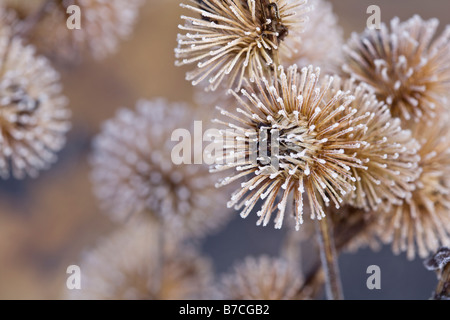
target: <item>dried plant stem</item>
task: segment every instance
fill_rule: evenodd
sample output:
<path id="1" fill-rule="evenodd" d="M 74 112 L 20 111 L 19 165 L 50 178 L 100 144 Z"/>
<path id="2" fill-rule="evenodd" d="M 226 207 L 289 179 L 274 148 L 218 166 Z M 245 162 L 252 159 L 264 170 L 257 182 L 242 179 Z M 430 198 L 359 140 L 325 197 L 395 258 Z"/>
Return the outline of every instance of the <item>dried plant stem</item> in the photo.
<path id="1" fill-rule="evenodd" d="M 298 236 L 297 232 L 290 231 L 286 235 L 284 241 L 282 245 L 282 257 L 291 263 L 296 265 L 299 272 L 303 271 L 302 270 L 302 250 L 301 246 L 302 238 Z"/>
<path id="2" fill-rule="evenodd" d="M 156 264 L 158 269 L 157 272 L 157 280 L 156 282 L 158 286 L 156 289 L 156 292 L 161 293 L 164 274 L 164 270 L 165 250 L 165 231 L 164 233 L 165 228 L 163 227 L 163 223 L 159 222 L 159 227 L 157 228 L 158 254 L 157 256 L 158 260 L 157 264 Z"/>
<path id="3" fill-rule="evenodd" d="M 157 259 L 156 263 L 150 263 L 150 268 L 155 268 L 155 270 L 150 270 L 151 274 L 155 274 L 155 280 L 153 283 L 152 289 L 157 297 L 161 291 L 162 287 L 164 267 L 165 249 L 165 232 L 164 223 L 158 218 L 155 215 L 148 212 L 148 217 L 150 217 L 151 224 L 157 226 L 153 229 L 157 231 L 152 235 L 150 242 L 156 243 L 156 247 L 154 244 L 149 244 L 149 249 L 156 248 L 156 255 L 154 250 L 149 250 L 149 259 Z"/>
<path id="4" fill-rule="evenodd" d="M 442 300 L 443 298 L 448 299 L 450 299 L 450 264 L 447 264 L 444 268 L 441 273 L 439 282 L 437 286 L 434 298 L 436 300 Z"/>
<path id="5" fill-rule="evenodd" d="M 334 237 L 335 247 L 338 254 L 351 242 L 351 240 L 355 237 L 363 233 L 367 230 L 368 225 L 370 225 L 370 221 L 364 219 L 364 217 L 359 217 L 362 219 L 355 219 L 350 225 L 346 225 L 344 229 L 341 225 L 334 225 Z M 308 274 L 305 278 L 304 284 L 301 290 L 303 292 L 307 291 L 309 297 L 317 297 L 320 295 L 322 286 L 325 280 L 323 271 L 321 267 L 321 263 L 317 262 L 310 270 Z M 351 210 L 357 210 L 352 208 L 348 208 Z"/>
<path id="6" fill-rule="evenodd" d="M 36 12 L 28 16 L 24 22 L 19 32 L 18 31 L 18 36 L 25 38 L 28 36 L 33 29 L 44 17 L 47 13 L 51 7 L 53 5 L 60 1 L 61 0 L 46 0 L 42 5 Z"/>
<path id="7" fill-rule="evenodd" d="M 333 235 L 331 221 L 325 217 L 321 221 L 317 220 L 316 223 L 318 239 L 320 248 L 322 265 L 325 275 L 325 283 L 327 298 L 330 300 L 342 300 L 343 298 L 342 287 L 339 270 L 336 252 Z"/>

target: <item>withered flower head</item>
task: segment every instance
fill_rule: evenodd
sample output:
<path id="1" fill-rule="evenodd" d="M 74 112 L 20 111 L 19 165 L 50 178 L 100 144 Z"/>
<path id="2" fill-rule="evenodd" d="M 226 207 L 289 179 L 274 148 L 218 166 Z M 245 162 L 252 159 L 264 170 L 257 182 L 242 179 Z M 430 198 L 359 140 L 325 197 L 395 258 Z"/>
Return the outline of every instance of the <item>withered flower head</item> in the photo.
<path id="1" fill-rule="evenodd" d="M 95 138 L 92 159 L 92 177 L 95 192 L 104 210 L 117 220 L 124 221 L 132 215 L 145 213 L 172 224 L 183 224 L 182 231 L 191 236 L 200 235 L 223 224 L 227 217 L 220 204 L 226 201 L 214 187 L 214 177 L 208 174 L 208 167 L 204 165 L 185 164 L 175 165 L 171 160 L 171 153 L 175 143 L 171 141 L 172 131 L 181 128 L 192 131 L 194 120 L 202 118 L 187 105 L 180 103 L 169 103 L 162 99 L 151 101 L 139 101 L 135 111 L 124 109 L 119 110 L 114 118 L 106 121 L 100 134 Z"/>
<path id="2" fill-rule="evenodd" d="M 441 36 L 435 38 L 435 34 L 438 24 L 438 19 L 424 21 L 417 15 L 404 22 L 400 23 L 398 18 L 391 20 L 390 29 L 383 23 L 380 30 L 367 30 L 361 35 L 353 34 L 345 50 L 346 63 L 343 67 L 343 71 L 358 80 L 369 84 L 374 88 L 379 100 L 384 101 L 390 106 L 392 115 L 407 120 L 432 119 L 435 115 L 438 107 L 444 106 L 447 100 L 446 96 L 450 90 L 450 29 L 449 25 Z"/>
<path id="3" fill-rule="evenodd" d="M 440 244 L 449 246 L 450 240 L 450 141 L 450 136 L 445 120 L 442 125 L 424 126 L 418 126 L 415 130 L 414 134 L 421 145 L 419 152 L 421 159 L 420 163 L 421 173 L 415 183 L 416 188 L 411 197 L 401 205 L 393 207 L 392 212 L 383 214 L 380 218 L 381 224 L 379 228 L 382 238 L 387 243 L 392 243 L 393 249 L 396 254 L 406 250 L 409 259 L 414 259 L 416 252 L 423 258 L 437 250 Z"/>
<path id="4" fill-rule="evenodd" d="M 223 299 L 232 300 L 295 300 L 308 298 L 302 292 L 303 281 L 299 272 L 296 268 L 283 259 L 270 258 L 266 256 L 258 258 L 248 258 L 242 263 L 238 265 L 234 268 L 234 272 L 224 276 L 219 288 L 219 294 Z"/>
<path id="5" fill-rule="evenodd" d="M 235 94 L 241 108 L 237 108 L 235 114 L 226 111 L 222 111 L 232 122 L 216 120 L 227 126 L 231 134 L 223 130 L 224 148 L 224 156 L 216 159 L 216 170 L 235 169 L 235 175 L 223 179 L 217 186 L 225 185 L 244 177 L 248 178 L 233 195 L 228 205 L 237 209 L 244 207 L 240 215 L 245 218 L 256 205 L 259 199 L 263 200 L 262 208 L 257 213 L 260 218 L 257 224 L 267 225 L 273 212 L 278 208 L 275 224 L 275 228 L 281 228 L 289 196 L 293 193 L 297 230 L 303 222 L 303 196 L 306 192 L 309 201 L 311 217 L 320 219 L 325 216 L 323 205 L 334 204 L 338 209 L 344 199 L 353 189 L 355 179 L 352 175 L 352 168 L 365 168 L 363 162 L 354 156 L 363 145 L 357 138 L 359 131 L 365 129 L 363 125 L 354 126 L 352 120 L 357 110 L 350 106 L 354 98 L 350 92 L 338 91 L 333 94 L 329 93 L 333 86 L 334 79 L 330 77 L 319 83 L 319 69 L 313 70 L 312 65 L 298 73 L 296 64 L 286 71 L 281 67 L 271 78 L 256 78 L 256 91 L 250 86 L 242 91 L 242 98 Z M 282 196 L 277 202 L 277 195 Z M 226 163 L 220 164 L 224 159 Z"/>
<path id="6" fill-rule="evenodd" d="M 408 130 L 402 130 L 400 118 L 392 118 L 388 106 L 383 102 L 379 102 L 371 89 L 364 83 L 357 84 L 354 79 L 343 80 L 337 77 L 333 84 L 333 89 L 328 92 L 327 100 L 339 91 L 350 91 L 355 98 L 349 106 L 357 110 L 351 123 L 355 127 L 362 126 L 366 129 L 354 132 L 354 138 L 361 142 L 361 148 L 356 150 L 356 157 L 362 160 L 366 169 L 355 167 L 351 169 L 356 180 L 354 184 L 356 188 L 350 193 L 349 204 L 363 209 L 376 211 L 379 207 L 387 211 L 391 204 L 401 204 L 405 198 L 410 198 L 411 193 L 414 189 L 414 180 L 419 176 L 418 163 L 420 157 L 416 154 L 420 146 Z"/>
<path id="7" fill-rule="evenodd" d="M 215 90 L 226 77 L 227 87 L 238 90 L 242 84 L 243 78 L 253 79 L 257 71 L 273 68 L 273 64 L 279 64 L 285 56 L 291 56 L 290 50 L 302 31 L 304 23 L 307 19 L 304 14 L 309 11 L 305 0 L 205 0 L 199 1 L 191 0 L 189 4 L 180 5 L 193 12 L 194 16 L 182 16 L 185 24 L 178 27 L 185 33 L 178 35 L 178 46 L 175 50 L 177 60 L 175 65 L 185 65 L 196 64 L 196 68 L 187 74 L 187 79 L 195 85 L 204 80 L 209 82 L 208 89 Z"/>
<path id="8" fill-rule="evenodd" d="M 344 43 L 343 32 L 342 28 L 338 24 L 338 20 L 336 16 L 333 12 L 332 4 L 324 0 L 308 0 L 311 9 L 308 15 L 309 20 L 305 25 L 304 31 L 297 40 L 291 47 L 292 54 L 284 59 L 283 65 L 289 65 L 296 64 L 301 67 L 312 64 L 321 68 L 322 73 L 334 73 L 338 70 L 337 66 L 342 60 L 342 48 Z"/>
<path id="9" fill-rule="evenodd" d="M 45 0 L 22 1 L 12 0 L 0 0 L 0 5 L 13 10 L 21 20 L 16 26 L 17 31 L 26 33 L 30 41 L 37 47 L 38 51 L 49 56 L 72 60 L 85 47 L 95 58 L 100 59 L 117 50 L 119 41 L 128 37 L 131 33 L 140 7 L 144 2 L 143 0 L 60 0 L 52 2 Z M 70 30 L 66 27 L 68 17 L 67 8 L 71 5 L 79 6 L 81 13 L 81 28 Z M 42 11 L 42 19 L 30 29 L 29 22 L 30 16 L 40 16 Z"/>
<path id="10" fill-rule="evenodd" d="M 11 172 L 15 178 L 22 178 L 26 175 L 36 177 L 39 171 L 48 168 L 57 158 L 55 154 L 65 145 L 65 136 L 70 127 L 70 111 L 66 108 L 67 100 L 61 93 L 62 89 L 59 79 L 59 75 L 44 57 L 36 56 L 33 46 L 24 46 L 20 39 L 11 36 L 9 29 L 3 25 L 0 29 L 0 147 L 1 151 L 0 162 L 0 175 L 4 178 L 8 178 Z"/>
<path id="11" fill-rule="evenodd" d="M 79 264 L 82 271 L 82 285 L 81 290 L 69 290 L 68 299 L 99 300 L 169 300 L 205 298 L 204 294 L 209 288 L 212 277 L 211 263 L 207 259 L 199 255 L 196 251 L 189 247 L 172 246 L 161 254 L 154 236 L 157 231 L 154 226 L 142 222 L 138 224 L 133 223 L 105 238 L 94 248 L 89 251 L 85 252 Z"/>

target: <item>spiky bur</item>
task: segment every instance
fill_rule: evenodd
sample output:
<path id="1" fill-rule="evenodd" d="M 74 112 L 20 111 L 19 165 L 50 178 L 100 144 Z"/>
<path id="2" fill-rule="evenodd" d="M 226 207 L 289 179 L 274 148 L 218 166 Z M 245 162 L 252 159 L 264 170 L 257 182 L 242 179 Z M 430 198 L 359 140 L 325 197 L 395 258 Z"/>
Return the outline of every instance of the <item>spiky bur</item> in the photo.
<path id="1" fill-rule="evenodd" d="M 288 67 L 294 63 L 301 67 L 312 65 L 320 67 L 322 73 L 328 73 L 332 74 L 337 72 L 338 66 L 342 61 L 342 48 L 344 41 L 342 28 L 338 25 L 338 21 L 336 16 L 333 12 L 331 3 L 323 0 L 307 0 L 310 7 L 308 14 L 308 21 L 304 27 L 304 31 L 289 44 L 290 51 L 283 54 L 282 63 L 284 67 Z M 227 94 L 227 89 L 223 82 L 214 92 L 205 93 L 209 83 L 205 81 L 199 83 L 194 90 L 194 99 L 198 105 L 209 107 L 233 105 L 234 98 L 231 94 Z"/>
<path id="2" fill-rule="evenodd" d="M 325 97 L 330 100 L 338 91 L 349 91 L 356 97 L 349 106 L 357 110 L 351 123 L 354 127 L 362 126 L 366 129 L 349 133 L 355 139 L 361 141 L 361 148 L 356 150 L 356 157 L 363 161 L 364 169 L 355 167 L 351 169 L 356 181 L 354 182 L 355 188 L 349 196 L 349 204 L 361 209 L 376 211 L 380 208 L 387 212 L 392 204 L 401 204 L 404 199 L 408 199 L 415 187 L 413 182 L 419 176 L 418 163 L 420 157 L 416 154 L 420 146 L 412 136 L 410 130 L 401 130 L 401 120 L 397 118 L 392 118 L 388 106 L 383 102 L 379 102 L 371 88 L 364 83 L 359 84 L 353 79 L 344 80 L 336 77 L 332 88 Z"/>
<path id="3" fill-rule="evenodd" d="M 188 236 L 200 236 L 223 225 L 227 217 L 220 204 L 225 205 L 225 200 L 219 191 L 214 188 L 214 177 L 208 174 L 207 165 L 185 164 L 175 165 L 171 160 L 173 147 L 178 143 L 170 140 L 175 129 L 185 129 L 193 132 L 194 120 L 203 120 L 188 105 L 181 103 L 170 103 L 161 99 L 150 101 L 143 100 L 138 102 L 135 110 L 120 109 L 114 118 L 104 122 L 101 133 L 94 139 L 91 174 L 95 193 L 103 209 L 116 220 L 124 221 L 132 215 L 145 213 L 172 225 L 183 224 L 182 232 Z M 197 157 L 202 151 L 194 148 L 193 156 Z"/>
<path id="4" fill-rule="evenodd" d="M 120 40 L 128 38 L 131 33 L 138 15 L 139 8 L 143 5 L 144 0 L 74 0 L 70 1 L 64 0 L 56 0 L 48 5 L 46 9 L 39 18 L 36 25 L 31 26 L 29 18 L 37 13 L 47 4 L 47 0 L 20 1 L 14 0 L 0 0 L 0 5 L 14 11 L 20 19 L 15 28 L 20 33 L 25 33 L 28 40 L 35 45 L 40 53 L 69 62 L 78 57 L 82 50 L 86 49 L 97 59 L 101 59 L 117 50 Z M 65 26 L 68 18 L 67 9 L 70 5 L 76 5 L 80 7 L 81 13 L 81 29 L 70 30 Z"/>
<path id="5" fill-rule="evenodd" d="M 187 80 L 196 85 L 203 81 L 209 82 L 207 89 L 214 90 L 225 80 L 227 88 L 240 89 L 244 78 L 253 79 L 258 70 L 269 70 L 282 61 L 284 56 L 289 56 L 294 42 L 298 40 L 298 36 L 302 31 L 307 18 L 304 14 L 309 11 L 305 0 L 204 0 L 200 1 L 192 0 L 187 4 L 181 4 L 182 7 L 192 12 L 193 16 L 181 16 L 185 23 L 178 28 L 184 33 L 178 35 L 178 46 L 175 50 L 177 60 L 176 66 L 196 64 L 196 68 L 187 74 Z"/>
<path id="6" fill-rule="evenodd" d="M 206 298 L 205 293 L 209 290 L 212 277 L 212 270 L 210 261 L 190 247 L 176 245 L 166 249 L 161 257 L 158 246 L 153 236 L 157 231 L 158 226 L 149 224 L 142 221 L 138 223 L 135 221 L 116 231 L 112 234 L 101 239 L 95 247 L 85 252 L 78 264 L 82 271 L 82 290 L 67 290 L 67 297 L 71 299 L 94 300 L 163 300 L 196 299 Z"/>
<path id="7" fill-rule="evenodd" d="M 360 141 L 354 138 L 360 130 L 365 130 L 363 125 L 353 126 L 352 121 L 357 110 L 350 106 L 354 98 L 349 92 L 339 91 L 325 99 L 333 84 L 333 77 L 319 83 L 320 69 L 304 68 L 299 73 L 295 64 L 286 71 L 281 67 L 268 79 L 262 77 L 255 80 L 255 91 L 250 87 L 241 90 L 242 96 L 233 93 L 241 107 L 236 109 L 236 113 L 221 111 L 231 122 L 225 120 L 215 120 L 232 131 L 223 130 L 224 149 L 223 157 L 216 157 L 215 171 L 231 169 L 236 173 L 218 182 L 219 187 L 247 177 L 247 181 L 242 183 L 240 188 L 234 192 L 228 206 L 243 209 L 240 216 L 247 217 L 259 200 L 263 200 L 262 206 L 257 213 L 260 218 L 258 224 L 267 225 L 274 211 L 279 208 L 275 220 L 275 228 L 281 228 L 288 201 L 289 195 L 293 194 L 297 230 L 303 222 L 303 197 L 305 193 L 309 201 L 311 218 L 321 218 L 325 216 L 324 205 L 332 204 L 339 208 L 345 197 L 354 189 L 352 172 L 352 168 L 365 169 L 364 163 L 355 156 L 362 145 Z M 348 132 L 354 132 L 354 136 L 349 135 Z M 278 194 L 282 197 L 277 200 Z M 259 155 L 255 156 L 258 149 Z"/>
<path id="8" fill-rule="evenodd" d="M 424 119 L 429 120 L 435 116 L 438 107 L 446 105 L 448 92 L 450 91 L 450 27 L 448 26 L 442 34 L 434 39 L 438 22 L 437 18 L 425 21 L 418 16 L 414 16 L 401 24 L 398 18 L 391 20 L 390 29 L 383 23 L 380 30 L 367 30 L 361 35 L 353 34 L 347 45 L 344 49 L 346 62 L 343 67 L 344 72 L 358 80 L 369 84 L 374 88 L 379 100 L 384 101 L 390 106 L 392 115 L 407 120 L 411 119 L 417 122 Z"/>
<path id="9" fill-rule="evenodd" d="M 20 39 L 12 36 L 8 27 L 0 26 L 0 33 L 0 174 L 3 179 L 7 178 L 12 174 L 16 178 L 23 178 L 27 175 L 35 178 L 41 170 L 46 169 L 57 160 L 56 153 L 62 149 L 66 140 L 65 136 L 70 127 L 70 112 L 67 108 L 67 99 L 62 95 L 59 75 L 45 58 L 36 55 L 33 47 L 23 45 Z"/>
<path id="10" fill-rule="evenodd" d="M 297 269 L 286 261 L 280 258 L 270 258 L 266 256 L 256 258 L 248 257 L 241 263 L 235 266 L 234 271 L 224 276 L 218 288 L 218 294 L 221 299 L 232 300 L 291 300 L 308 299 L 307 294 L 302 292 L 303 282 Z"/>
<path id="11" fill-rule="evenodd" d="M 450 245 L 450 137 L 446 120 L 441 125 L 419 126 L 415 128 L 414 135 L 421 145 L 419 153 L 421 160 L 419 164 L 421 171 L 419 178 L 415 182 L 416 188 L 411 197 L 401 205 L 393 207 L 390 213 L 383 213 L 380 217 L 380 225 L 378 229 L 383 241 L 387 243 L 392 243 L 393 250 L 396 254 L 406 251 L 409 259 L 413 259 L 417 252 L 419 256 L 423 258 L 437 250 L 440 244 L 445 245 Z"/>
<path id="12" fill-rule="evenodd" d="M 342 60 L 342 48 L 344 43 L 343 32 L 342 28 L 338 24 L 338 20 L 333 11 L 331 2 L 323 0 L 308 0 L 311 9 L 308 15 L 309 19 L 305 26 L 304 31 L 290 49 L 293 52 L 283 60 L 283 66 L 295 64 L 301 67 L 310 65 L 311 64 L 320 67 L 323 73 L 336 73 L 339 64 Z"/>

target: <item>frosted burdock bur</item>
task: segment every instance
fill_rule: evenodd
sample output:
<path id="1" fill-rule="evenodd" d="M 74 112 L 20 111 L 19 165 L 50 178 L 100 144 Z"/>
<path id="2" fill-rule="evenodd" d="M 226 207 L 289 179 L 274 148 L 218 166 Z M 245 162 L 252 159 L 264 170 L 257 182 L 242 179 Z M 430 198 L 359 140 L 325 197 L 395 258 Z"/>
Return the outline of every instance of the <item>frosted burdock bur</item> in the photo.
<path id="1" fill-rule="evenodd" d="M 66 141 L 66 134 L 70 127 L 70 111 L 66 108 L 67 100 L 63 95 L 59 75 L 45 58 L 36 55 L 33 47 L 24 45 L 18 37 L 12 37 L 8 26 L 0 26 L 0 147 L 1 151 L 0 162 L 0 175 L 4 178 L 8 178 L 12 174 L 16 178 L 22 178 L 26 176 L 36 177 L 39 171 L 46 169 L 57 160 L 56 153 L 61 150 Z"/>
<path id="2" fill-rule="evenodd" d="M 446 120 L 439 124 L 434 124 L 430 126 L 419 126 L 414 129 L 413 136 L 417 137 L 421 147 L 418 151 L 420 158 L 420 175 L 415 182 L 416 187 L 409 199 L 402 204 L 394 206 L 391 211 L 380 215 L 378 231 L 385 243 L 392 243 L 393 251 L 397 254 L 401 252 L 407 252 L 408 259 L 413 259 L 416 254 L 423 258 L 436 251 L 440 245 L 450 245 L 450 136 Z M 449 119 L 442 115 L 443 119 Z"/>
<path id="3" fill-rule="evenodd" d="M 448 93 L 450 89 L 450 25 L 440 36 L 434 36 L 439 22 L 435 19 L 424 21 L 417 15 L 404 22 L 400 22 L 398 18 L 391 20 L 390 29 L 383 23 L 380 30 L 367 30 L 359 35 L 354 33 L 344 49 L 346 62 L 343 67 L 344 73 L 350 75 L 359 81 L 366 82 L 374 88 L 379 100 L 384 101 L 389 105 L 393 116 L 402 118 L 402 120 L 430 120 L 439 112 L 438 108 L 448 108 Z"/>
<path id="4" fill-rule="evenodd" d="M 293 64 L 303 67 L 311 64 L 321 68 L 322 74 L 329 73 L 336 73 L 342 62 L 343 30 L 338 24 L 338 20 L 336 16 L 333 12 L 331 3 L 323 0 L 308 0 L 308 5 L 311 10 L 307 13 L 308 21 L 304 23 L 304 31 L 295 36 L 289 44 L 289 51 L 283 51 L 281 62 L 284 67 L 288 67 Z M 196 85 L 194 93 L 194 99 L 198 105 L 212 108 L 217 105 L 229 111 L 235 108 L 235 100 L 232 95 L 227 94 L 227 90 L 225 81 L 218 85 L 214 92 L 204 93 L 211 90 L 209 81 L 202 81 Z"/>
<path id="5" fill-rule="evenodd" d="M 309 297 L 302 291 L 303 285 L 303 281 L 301 275 L 297 269 L 286 261 L 280 258 L 270 258 L 266 256 L 256 258 L 249 257 L 239 264 L 235 266 L 233 272 L 229 273 L 222 277 L 221 281 L 217 287 L 218 295 L 221 299 L 230 300 L 293 300 L 306 299 Z"/>
<path id="6" fill-rule="evenodd" d="M 355 207 L 374 211 L 382 210 L 388 211 L 393 204 L 402 204 L 404 199 L 409 199 L 415 187 L 414 182 L 419 175 L 418 162 L 420 158 L 417 154 L 420 147 L 416 140 L 412 137 L 411 131 L 402 129 L 400 119 L 391 117 L 389 107 L 383 102 L 377 100 L 373 90 L 364 83 L 359 83 L 353 79 L 342 79 L 336 76 L 332 88 L 325 96 L 328 100 L 339 91 L 351 92 L 355 98 L 347 110 L 357 110 L 350 123 L 355 127 L 361 126 L 365 129 L 347 133 L 361 142 L 361 148 L 355 150 L 357 158 L 361 159 L 365 168 L 352 168 L 353 175 L 357 180 L 353 182 L 356 189 L 349 194 L 348 202 Z"/>
<path id="7" fill-rule="evenodd" d="M 224 158 L 237 158 L 231 163 L 215 165 L 215 171 L 232 170 L 233 174 L 219 182 L 218 186 L 226 185 L 245 177 L 247 179 L 233 194 L 228 206 L 240 210 L 242 218 L 247 216 L 262 198 L 262 206 L 257 213 L 259 217 L 258 224 L 267 225 L 273 212 L 278 209 L 275 219 L 275 227 L 281 229 L 290 193 L 292 193 L 297 230 L 303 222 L 303 196 L 306 195 L 309 201 L 311 218 L 322 219 L 325 215 L 324 206 L 332 205 L 339 208 L 347 195 L 354 189 L 355 178 L 352 173 L 352 168 L 366 169 L 362 159 L 358 159 L 355 154 L 362 146 L 362 142 L 355 138 L 360 130 L 365 130 L 364 125 L 353 126 L 353 117 L 357 110 L 350 106 L 354 98 L 350 92 L 338 91 L 327 96 L 333 85 L 333 78 L 327 78 L 327 81 L 319 81 L 320 70 L 312 67 L 304 68 L 299 73 L 295 64 L 286 71 L 281 66 L 270 78 L 260 77 L 255 78 L 256 85 L 242 90 L 240 95 L 234 93 L 239 106 L 235 112 L 221 111 L 225 116 L 217 122 L 235 131 L 237 137 L 224 135 L 225 147 Z M 255 139 L 261 144 L 268 140 L 272 140 L 267 133 L 278 133 L 276 154 L 272 154 L 272 144 L 266 153 L 271 155 L 272 161 L 264 162 L 259 157 L 254 161 L 248 147 Z M 256 132 L 256 136 L 247 135 L 248 130 Z"/>
<path id="8" fill-rule="evenodd" d="M 257 70 L 271 70 L 275 64 L 281 63 L 286 56 L 291 56 L 291 50 L 298 39 L 298 35 L 303 31 L 307 18 L 306 14 L 309 10 L 305 0 L 292 1 L 288 0 L 241 0 L 237 1 L 227 0 L 212 0 L 198 1 L 193 0 L 180 5 L 191 12 L 192 16 L 180 16 L 186 22 L 178 28 L 183 32 L 178 35 L 178 47 L 174 50 L 177 60 L 175 65 L 195 65 L 194 71 L 188 72 L 186 78 L 195 85 L 203 81 L 208 84 L 206 88 L 213 91 L 224 81 L 227 87 L 238 90 L 241 86 L 244 78 L 251 79 L 255 77 Z"/>
<path id="9" fill-rule="evenodd" d="M 171 141 L 172 132 L 176 129 L 182 128 L 193 132 L 194 121 L 203 119 L 184 103 L 170 103 L 161 99 L 150 101 L 142 100 L 138 102 L 135 110 L 121 108 L 114 117 L 103 124 L 101 132 L 94 140 L 91 159 L 92 169 L 91 175 L 95 193 L 102 207 L 114 220 L 125 221 L 133 215 L 144 214 L 175 226 L 179 226 L 177 233 L 192 236 L 200 236 L 224 224 L 229 215 L 223 210 L 226 202 L 220 191 L 214 188 L 214 177 L 208 174 L 208 166 L 204 165 L 185 164 L 175 165 L 171 160 L 172 149 L 178 143 Z M 194 148 L 193 157 L 199 151 Z"/>
<path id="10" fill-rule="evenodd" d="M 156 242 L 153 237 L 159 226 L 135 221 L 101 240 L 95 247 L 85 252 L 79 264 L 82 274 L 82 290 L 67 290 L 67 297 L 71 299 L 94 300 L 160 300 L 201 299 L 206 298 L 205 294 L 209 288 L 212 277 L 211 262 L 200 255 L 192 248 L 178 245 L 166 250 L 161 256 Z"/>
<path id="11" fill-rule="evenodd" d="M 25 34 L 27 39 L 36 46 L 39 52 L 52 57 L 56 57 L 65 61 L 70 62 L 79 54 L 81 50 L 86 49 L 97 59 L 101 59 L 117 51 L 120 41 L 130 36 L 138 16 L 139 8 L 146 2 L 142 0 L 61 0 L 50 2 L 43 0 L 24 1 L 20 0 L 0 0 L 0 5 L 15 12 L 20 19 L 14 28 L 19 32 Z M 81 30 L 70 30 L 65 26 L 68 18 L 67 9 L 71 4 L 80 7 L 81 17 Z M 28 17 L 34 15 L 44 8 L 35 25 L 29 25 Z"/>

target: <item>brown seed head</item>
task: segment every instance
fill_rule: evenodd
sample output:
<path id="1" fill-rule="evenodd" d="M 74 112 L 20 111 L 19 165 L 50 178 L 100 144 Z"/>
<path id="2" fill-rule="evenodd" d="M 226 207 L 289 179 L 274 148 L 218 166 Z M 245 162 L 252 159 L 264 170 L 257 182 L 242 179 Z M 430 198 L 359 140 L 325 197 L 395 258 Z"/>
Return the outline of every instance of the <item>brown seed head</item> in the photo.
<path id="1" fill-rule="evenodd" d="M 390 29 L 383 23 L 380 30 L 367 30 L 361 35 L 353 34 L 345 49 L 345 55 L 346 63 L 343 67 L 343 71 L 359 81 L 367 83 L 373 87 L 380 101 L 385 101 L 391 109 L 392 115 L 407 120 L 429 120 L 435 116 L 438 108 L 446 105 L 448 94 L 450 90 L 450 25 L 439 37 L 435 38 L 435 34 L 438 24 L 438 19 L 424 21 L 419 16 L 415 16 L 401 24 L 398 18 L 391 20 Z"/>

